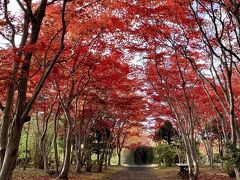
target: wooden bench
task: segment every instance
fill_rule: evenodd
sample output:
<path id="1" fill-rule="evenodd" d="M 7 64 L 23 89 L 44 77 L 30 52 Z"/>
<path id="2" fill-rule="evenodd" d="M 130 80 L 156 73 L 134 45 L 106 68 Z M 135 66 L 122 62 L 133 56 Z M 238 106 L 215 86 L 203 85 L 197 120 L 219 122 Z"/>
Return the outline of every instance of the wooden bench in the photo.
<path id="1" fill-rule="evenodd" d="M 178 174 L 183 178 L 187 176 L 188 176 L 188 166 L 189 168 L 188 164 L 184 164 L 178 163 L 176 164 L 180 169 L 180 170 Z"/>

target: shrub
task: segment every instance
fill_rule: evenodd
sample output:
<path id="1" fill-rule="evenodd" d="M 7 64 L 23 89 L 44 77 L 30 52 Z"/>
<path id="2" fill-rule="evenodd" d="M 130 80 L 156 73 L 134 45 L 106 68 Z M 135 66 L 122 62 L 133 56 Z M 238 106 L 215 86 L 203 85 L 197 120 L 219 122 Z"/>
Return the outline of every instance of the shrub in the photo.
<path id="1" fill-rule="evenodd" d="M 163 163 L 167 166 L 169 167 L 173 165 L 176 155 L 176 152 L 174 147 L 170 145 L 166 144 L 160 144 L 155 148 L 154 152 L 155 158 L 155 162 L 156 160 L 159 164 Z"/>
<path id="2" fill-rule="evenodd" d="M 228 143 L 227 145 L 228 151 L 227 155 L 223 158 L 224 164 L 224 168 L 227 173 L 230 177 L 235 177 L 235 174 L 234 167 L 238 167 L 239 170 L 240 166 L 240 151 L 239 146 L 238 148 L 236 144 Z"/>
<path id="3" fill-rule="evenodd" d="M 94 165 L 95 165 L 97 161 L 96 160 L 88 159 L 87 159 L 85 163 L 85 168 L 87 172 L 91 172 Z"/>
<path id="4" fill-rule="evenodd" d="M 222 159 L 220 154 L 218 153 L 214 153 L 213 158 L 214 163 L 221 163 Z"/>
<path id="5" fill-rule="evenodd" d="M 233 166 L 229 161 L 224 161 L 223 168 L 225 172 L 230 176 L 228 177 L 235 177 L 236 176 L 235 173 Z"/>

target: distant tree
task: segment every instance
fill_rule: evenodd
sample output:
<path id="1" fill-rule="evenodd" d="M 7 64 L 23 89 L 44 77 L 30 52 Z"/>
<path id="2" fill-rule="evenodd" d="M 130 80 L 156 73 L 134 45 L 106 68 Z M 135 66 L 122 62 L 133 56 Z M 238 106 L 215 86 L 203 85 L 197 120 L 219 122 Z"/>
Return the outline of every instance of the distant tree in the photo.
<path id="1" fill-rule="evenodd" d="M 159 140 L 163 140 L 168 141 L 166 142 L 170 145 L 173 140 L 174 140 L 174 136 L 178 135 L 177 134 L 177 133 L 176 129 L 175 129 L 170 121 L 165 121 L 161 127 L 160 127 L 156 133 L 155 137 L 157 141 Z"/>

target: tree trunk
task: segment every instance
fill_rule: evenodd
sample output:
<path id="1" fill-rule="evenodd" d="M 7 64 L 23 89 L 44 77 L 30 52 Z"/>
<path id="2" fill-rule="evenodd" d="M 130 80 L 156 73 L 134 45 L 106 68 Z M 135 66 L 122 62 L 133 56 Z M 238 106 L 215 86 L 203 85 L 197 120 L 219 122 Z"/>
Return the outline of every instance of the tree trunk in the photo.
<path id="1" fill-rule="evenodd" d="M 211 144 L 210 144 L 208 139 L 203 141 L 204 143 L 205 150 L 207 155 L 209 166 L 213 168 L 213 152 Z"/>
<path id="2" fill-rule="evenodd" d="M 76 148 L 75 146 L 76 152 L 76 171 L 77 173 L 81 173 L 81 169 L 83 165 L 82 164 L 82 151 L 81 146 L 80 135 L 77 135 L 76 133 L 75 138 L 75 144 Z"/>
<path id="3" fill-rule="evenodd" d="M 236 176 L 236 180 L 240 180 L 240 176 L 239 169 L 238 168 L 240 167 L 234 167 L 234 171 Z"/>
<path id="4" fill-rule="evenodd" d="M 0 132 L 1 132 L 0 135 L 0 169 L 1 169 L 4 159 L 7 144 L 8 136 L 7 137 L 10 124 L 10 114 L 12 106 L 12 103 L 14 95 L 14 86 L 12 81 L 9 86 L 7 98 L 7 104 L 5 108 L 3 113 L 4 113 L 1 127 Z"/>
<path id="5" fill-rule="evenodd" d="M 11 121 L 10 118 L 10 113 L 12 109 L 14 98 L 14 93 L 16 89 L 14 78 L 15 80 L 19 69 L 19 67 L 20 63 L 15 61 L 14 61 L 12 69 L 11 79 L 9 82 L 7 92 L 6 101 L 6 105 L 4 109 L 3 114 L 2 125 L 0 129 L 0 169 L 1 169 L 4 158 L 5 153 L 7 144 L 8 136 L 8 132 Z M 29 19 L 26 14 L 24 18 L 23 29 L 22 38 L 19 47 L 23 47 L 26 44 L 28 35 L 28 26 L 30 22 L 30 19 Z M 17 53 L 18 58 L 20 59 L 22 57 L 22 53 L 23 52 L 19 51 Z"/>
<path id="6" fill-rule="evenodd" d="M 81 173 L 82 164 L 81 161 L 80 155 L 77 155 L 76 161 L 77 159 L 76 166 L 76 171 L 77 173 Z M 79 154 L 79 153 L 78 152 L 78 154 Z"/>
<path id="7" fill-rule="evenodd" d="M 44 169 L 44 163 L 43 156 L 41 152 L 40 146 L 40 142 L 38 141 L 40 141 L 38 137 L 35 138 L 37 138 L 36 143 L 36 147 L 35 151 L 36 149 L 35 156 L 35 167 L 38 169 Z"/>
<path id="8" fill-rule="evenodd" d="M 193 158 L 193 163 L 194 169 L 193 176 L 194 180 L 196 180 L 198 178 L 199 172 L 199 166 L 197 161 L 196 158 Z"/>
<path id="9" fill-rule="evenodd" d="M 117 152 L 118 156 L 118 165 L 121 165 L 121 150 L 119 150 L 118 154 Z"/>
<path id="10" fill-rule="evenodd" d="M 184 140 L 186 151 L 187 160 L 188 168 L 189 179 L 192 180 L 193 180 L 193 176 L 192 163 L 192 158 L 190 154 L 190 150 L 185 138 L 184 139 Z"/>
<path id="11" fill-rule="evenodd" d="M 29 133 L 30 127 L 30 123 L 28 123 L 28 128 L 26 134 L 26 140 L 25 153 L 25 163 L 23 169 L 25 170 L 28 163 L 28 143 Z"/>
<path id="12" fill-rule="evenodd" d="M 41 155 L 40 156 L 42 157 L 43 161 L 43 165 L 44 171 L 48 172 L 47 171 L 49 170 L 48 161 L 48 156 L 46 148 L 45 137 L 46 136 L 42 136 L 39 141 L 39 147 Z"/>
<path id="13" fill-rule="evenodd" d="M 76 150 L 76 171 L 77 173 L 81 173 L 81 167 L 82 169 L 81 160 L 81 149 L 80 145 L 81 147 L 80 143 L 78 147 L 76 142 L 76 147 L 77 145 Z M 76 139 L 78 139 L 77 137 Z"/>
<path id="14" fill-rule="evenodd" d="M 184 143 L 185 144 L 187 160 L 189 173 L 189 179 L 192 180 L 196 180 L 199 174 L 199 168 L 197 160 L 196 148 L 194 142 L 191 142 L 188 136 L 183 132 L 182 132 Z"/>
<path id="15" fill-rule="evenodd" d="M 103 149 L 100 157 L 98 169 L 98 172 L 102 172 L 102 168 L 104 160 L 104 159 L 106 152 L 106 142 L 103 142 Z"/>
<path id="16" fill-rule="evenodd" d="M 65 145 L 65 150 L 63 166 L 61 171 L 57 179 L 68 179 L 68 176 L 70 168 L 71 153 L 72 139 L 72 125 L 70 113 L 68 108 L 66 111 L 66 118 L 68 127 L 66 136 L 65 140 L 66 138 Z"/>
<path id="17" fill-rule="evenodd" d="M 106 148 L 106 152 L 104 158 L 104 168 L 106 171 L 108 164 L 108 158 L 110 151 L 110 144 L 108 139 L 107 141 L 106 144 L 107 142 Z"/>
<path id="18" fill-rule="evenodd" d="M 44 114 L 44 116 L 42 124 L 43 129 L 41 130 L 44 132 L 41 132 L 39 124 L 38 110 L 36 113 L 36 117 L 38 132 L 38 136 L 40 136 L 40 138 L 38 140 L 38 144 L 39 152 L 38 150 L 39 154 L 38 152 L 39 159 L 38 164 L 38 168 L 43 169 L 47 172 L 49 170 L 48 165 L 48 157 L 46 147 L 46 137 L 47 125 L 48 123 L 47 121 L 45 125 L 45 123 L 46 119 Z M 48 119 L 46 120 L 48 121 Z"/>
<path id="19" fill-rule="evenodd" d="M 72 150 L 71 151 L 70 164 L 75 165 L 76 165 L 76 156 L 75 158 L 76 152 L 75 154 L 76 150 L 74 144 L 71 146 Z"/>
<path id="20" fill-rule="evenodd" d="M 105 159 L 104 162 L 104 169 L 106 170 L 108 166 L 108 153 L 106 151 L 104 158 Z"/>
<path id="21" fill-rule="evenodd" d="M 89 138 L 86 136 L 89 136 L 85 134 L 83 142 L 82 143 L 81 139 L 79 135 L 79 147 L 77 155 L 77 172 L 79 173 L 81 172 L 81 168 L 84 166 L 84 162 L 86 162 L 86 154 L 87 154 L 89 153 L 85 151 L 89 150 L 87 149 L 92 147 L 88 147 L 90 142 L 89 143 Z M 82 149 L 81 144 L 83 144 L 83 148 Z"/>
<path id="22" fill-rule="evenodd" d="M 58 150 L 57 140 L 58 128 L 58 124 L 57 120 L 58 120 L 57 116 L 55 116 L 54 121 L 54 137 L 53 141 L 54 151 L 55 164 L 55 168 L 57 175 L 59 172 L 59 165 Z"/>
<path id="23" fill-rule="evenodd" d="M 71 139 L 72 133 L 70 129 L 68 131 L 66 140 L 65 153 L 63 165 L 61 172 L 58 177 L 58 179 L 68 179 L 68 175 L 70 168 L 71 147 Z"/>
<path id="24" fill-rule="evenodd" d="M 44 167 L 44 171 L 48 172 L 49 170 L 48 158 L 48 154 L 46 149 L 47 148 L 43 147 L 44 152 L 43 153 L 43 157 Z M 44 146 L 45 146 L 45 145 L 44 144 Z"/>
<path id="25" fill-rule="evenodd" d="M 55 166 L 55 170 L 58 175 L 59 172 L 59 163 L 58 152 L 57 141 L 55 137 L 54 138 L 54 152 Z"/>
<path id="26" fill-rule="evenodd" d="M 108 155 L 108 165 L 111 166 L 111 161 L 112 155 L 112 151 L 111 149 Z"/>
<path id="27" fill-rule="evenodd" d="M 7 146 L 3 163 L 2 168 L 0 172 L 0 180 L 11 180 L 12 178 L 12 174 L 15 167 L 15 163 L 17 158 L 18 150 L 21 137 L 21 135 L 23 124 L 21 123 L 15 123 L 13 126 L 9 139 Z"/>
<path id="28" fill-rule="evenodd" d="M 178 163 L 182 163 L 180 153 L 180 151 L 177 145 L 176 147 L 176 151 L 178 158 Z"/>

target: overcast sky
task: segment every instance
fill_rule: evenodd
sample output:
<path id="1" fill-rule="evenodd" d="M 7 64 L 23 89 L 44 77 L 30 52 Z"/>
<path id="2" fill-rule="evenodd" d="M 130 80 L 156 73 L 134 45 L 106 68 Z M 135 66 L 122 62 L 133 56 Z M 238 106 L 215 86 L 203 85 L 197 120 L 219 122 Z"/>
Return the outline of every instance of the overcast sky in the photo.
<path id="1" fill-rule="evenodd" d="M 16 0 L 9 0 L 8 9 L 12 15 L 15 15 L 19 13 L 20 12 L 20 8 Z M 8 41 L 6 41 L 1 35 L 0 38 L 0 48 L 2 48 L 6 47 L 7 44 L 9 44 Z M 16 36 L 15 39 L 16 46 L 17 45 L 19 45 L 21 37 L 20 36 Z"/>

